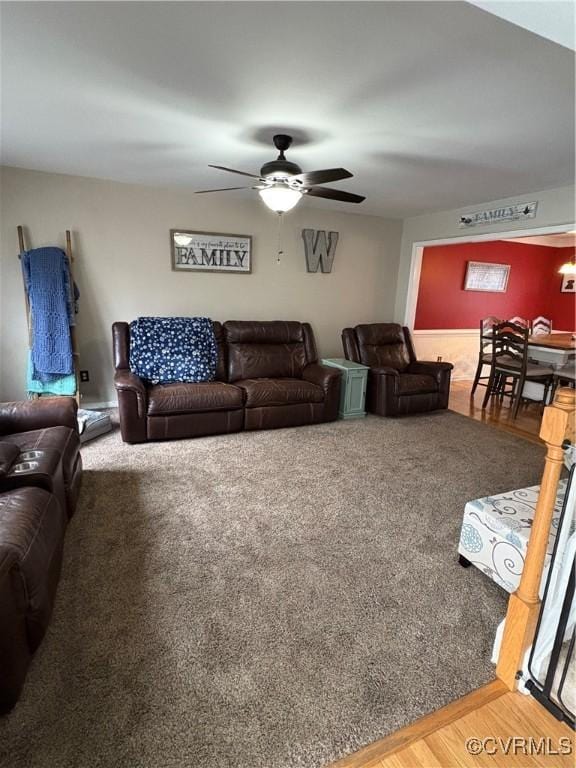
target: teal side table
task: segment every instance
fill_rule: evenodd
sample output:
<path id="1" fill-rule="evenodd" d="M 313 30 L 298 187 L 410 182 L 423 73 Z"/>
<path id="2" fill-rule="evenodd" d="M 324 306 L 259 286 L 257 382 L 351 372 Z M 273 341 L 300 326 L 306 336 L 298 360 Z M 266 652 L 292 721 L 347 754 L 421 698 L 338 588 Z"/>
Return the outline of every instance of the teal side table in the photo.
<path id="1" fill-rule="evenodd" d="M 332 359 L 322 359 L 321 364 L 336 368 L 341 371 L 341 390 L 339 410 L 339 418 L 344 419 L 362 418 L 366 415 L 365 408 L 365 397 L 369 367 L 343 358 L 336 358 Z"/>

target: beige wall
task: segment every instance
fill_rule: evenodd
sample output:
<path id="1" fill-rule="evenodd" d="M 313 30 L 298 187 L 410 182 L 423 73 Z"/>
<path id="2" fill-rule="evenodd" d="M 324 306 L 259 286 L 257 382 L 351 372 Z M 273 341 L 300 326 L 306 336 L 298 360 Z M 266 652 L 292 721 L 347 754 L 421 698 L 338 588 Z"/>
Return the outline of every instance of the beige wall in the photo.
<path id="1" fill-rule="evenodd" d="M 1 292 L 0 399 L 18 399 L 24 397 L 27 336 L 16 232 L 17 224 L 26 224 L 33 246 L 62 244 L 66 227 L 73 231 L 76 279 L 81 292 L 78 326 L 81 367 L 89 370 L 91 382 L 82 386 L 84 404 L 115 400 L 112 378 L 110 327 L 114 320 L 130 320 L 139 315 L 207 315 L 217 319 L 297 319 L 312 322 L 321 356 L 341 355 L 340 333 L 344 325 L 393 319 L 402 222 L 315 208 L 308 200 L 285 218 L 283 228 L 284 258 L 276 264 L 277 218 L 258 202 L 246 202 L 246 193 L 212 196 L 195 196 L 188 190 L 162 189 L 9 168 L 3 168 L 1 179 L 2 207 L 1 234 Z M 169 228 L 179 228 L 253 235 L 253 271 L 252 275 L 175 273 L 170 269 Z M 332 274 L 307 274 L 300 230 L 306 227 L 338 231 L 340 236 Z"/>

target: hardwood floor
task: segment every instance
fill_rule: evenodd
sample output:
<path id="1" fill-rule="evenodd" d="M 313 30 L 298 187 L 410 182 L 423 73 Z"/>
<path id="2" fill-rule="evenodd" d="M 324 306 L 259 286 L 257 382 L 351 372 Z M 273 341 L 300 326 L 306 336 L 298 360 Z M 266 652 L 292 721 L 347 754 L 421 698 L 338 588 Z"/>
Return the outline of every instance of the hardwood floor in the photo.
<path id="1" fill-rule="evenodd" d="M 531 697 L 515 692 L 510 692 L 500 681 L 495 681 L 444 708 L 336 763 L 331 768 L 488 768 L 573 768 L 576 748 L 574 734 L 566 725 L 559 722 Z"/>
<path id="2" fill-rule="evenodd" d="M 472 381 L 454 381 L 451 385 L 449 408 L 456 412 L 537 443 L 541 442 L 538 436 L 543 412 L 543 406 L 536 403 L 522 404 L 516 420 L 512 419 L 508 397 L 500 403 L 495 397 L 484 411 L 481 407 L 486 389 L 480 385 L 477 389 L 474 398 L 470 397 Z"/>

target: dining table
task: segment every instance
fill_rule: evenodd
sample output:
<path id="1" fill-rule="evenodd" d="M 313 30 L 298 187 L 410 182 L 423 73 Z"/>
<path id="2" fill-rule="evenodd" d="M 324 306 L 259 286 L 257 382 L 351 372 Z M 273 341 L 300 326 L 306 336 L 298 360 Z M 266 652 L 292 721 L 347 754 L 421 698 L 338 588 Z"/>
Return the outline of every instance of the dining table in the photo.
<path id="1" fill-rule="evenodd" d="M 530 336 L 528 342 L 528 354 L 529 358 L 556 370 L 576 361 L 576 334 L 570 332 L 560 333 L 540 334 Z M 531 400 L 542 401 L 545 393 L 545 388 L 543 384 L 533 381 L 526 381 L 523 388 L 523 396 Z M 550 402 L 551 392 L 549 392 L 547 402 Z"/>
<path id="2" fill-rule="evenodd" d="M 576 358 L 576 334 L 569 332 L 566 333 L 561 332 L 557 333 L 543 334 L 530 336 L 528 341 L 529 345 L 529 358 L 544 363 L 554 368 L 560 368 L 567 364 L 572 360 Z"/>

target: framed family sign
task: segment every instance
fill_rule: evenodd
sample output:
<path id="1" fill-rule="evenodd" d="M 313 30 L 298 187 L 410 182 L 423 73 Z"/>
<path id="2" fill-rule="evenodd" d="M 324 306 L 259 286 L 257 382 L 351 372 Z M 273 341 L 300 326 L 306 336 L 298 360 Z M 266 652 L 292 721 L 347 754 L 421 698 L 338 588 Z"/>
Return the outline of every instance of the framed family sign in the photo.
<path id="1" fill-rule="evenodd" d="M 467 267 L 464 286 L 464 290 L 471 291 L 500 292 L 506 292 L 510 268 L 511 265 L 469 261 Z"/>
<path id="2" fill-rule="evenodd" d="M 171 229 L 170 234 L 172 261 L 172 269 L 176 271 L 219 272 L 233 272 L 242 274 L 251 273 L 252 245 L 252 237 L 247 235 L 202 232 L 180 229 Z"/>

